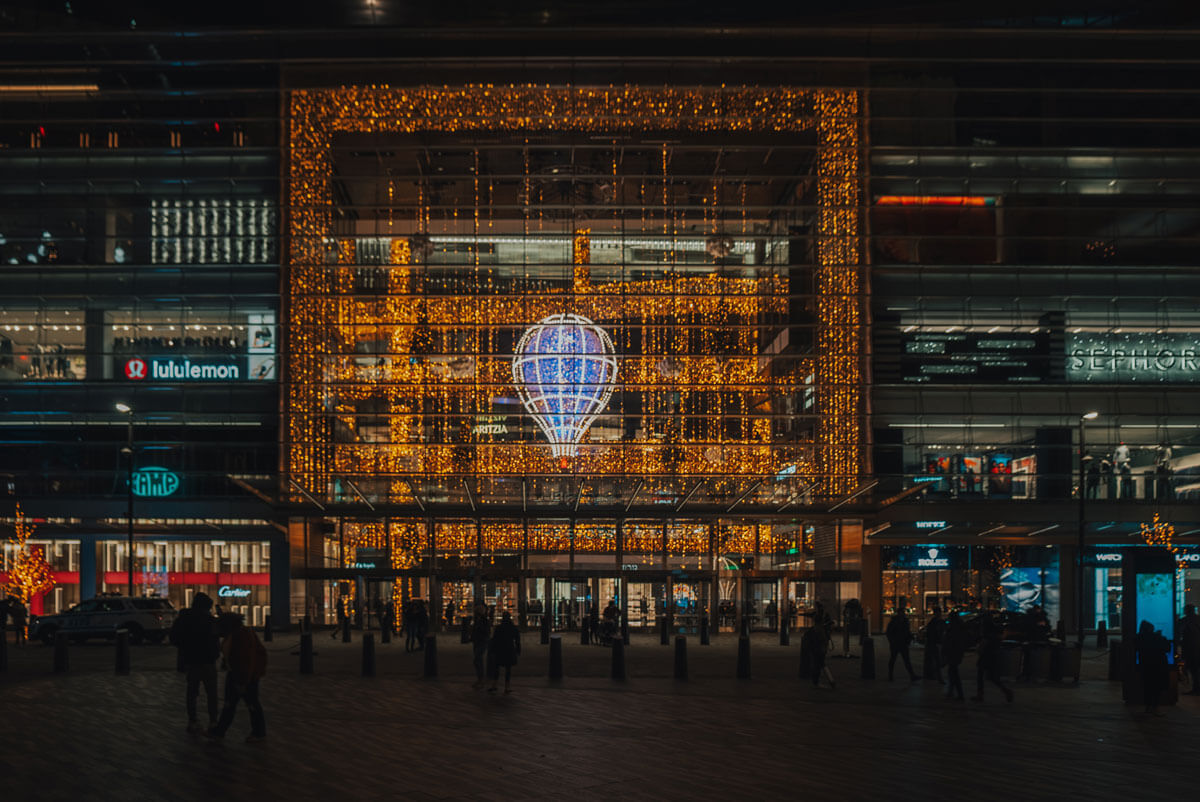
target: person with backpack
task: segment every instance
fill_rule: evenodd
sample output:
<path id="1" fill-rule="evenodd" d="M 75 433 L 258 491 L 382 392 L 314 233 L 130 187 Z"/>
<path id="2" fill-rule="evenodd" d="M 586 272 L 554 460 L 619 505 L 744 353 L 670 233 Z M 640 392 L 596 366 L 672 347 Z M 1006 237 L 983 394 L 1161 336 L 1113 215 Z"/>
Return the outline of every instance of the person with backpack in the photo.
<path id="1" fill-rule="evenodd" d="M 888 665 L 888 675 L 889 681 L 894 681 L 894 667 L 898 657 L 902 659 L 905 668 L 909 673 L 911 681 L 916 682 L 919 678 L 912 668 L 909 651 L 913 636 L 910 624 L 902 604 L 887 626 L 885 634 L 889 644 L 890 655 Z"/>
<path id="2" fill-rule="evenodd" d="M 187 732 L 194 734 L 200 732 L 200 726 L 197 721 L 197 703 L 200 686 L 204 687 L 207 703 L 209 728 L 216 726 L 218 719 L 218 701 L 216 660 L 220 653 L 220 645 L 215 629 L 216 620 L 212 615 L 213 599 L 201 591 L 193 597 L 191 607 L 180 612 L 172 626 L 169 635 L 170 643 L 178 648 L 180 669 L 186 673 L 185 705 L 188 719 Z"/>
<path id="3" fill-rule="evenodd" d="M 239 701 L 244 699 L 251 718 L 251 733 L 246 739 L 247 743 L 263 742 L 266 736 L 264 712 L 259 697 L 259 683 L 265 673 L 267 658 L 266 650 L 252 629 L 245 626 L 241 614 L 225 613 L 220 616 L 217 622 L 217 632 L 223 637 L 222 650 L 228 668 L 226 681 L 224 706 L 217 724 L 208 730 L 208 736 L 215 739 L 221 739 L 232 724 Z"/>

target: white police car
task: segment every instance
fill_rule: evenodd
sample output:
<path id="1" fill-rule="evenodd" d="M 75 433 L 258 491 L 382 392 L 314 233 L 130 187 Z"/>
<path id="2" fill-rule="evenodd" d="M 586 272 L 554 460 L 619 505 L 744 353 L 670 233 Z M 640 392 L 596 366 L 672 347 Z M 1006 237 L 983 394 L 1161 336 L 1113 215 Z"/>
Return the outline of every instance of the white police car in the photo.
<path id="1" fill-rule="evenodd" d="M 92 637 L 114 638 L 118 629 L 128 630 L 131 643 L 139 643 L 145 640 L 160 642 L 166 637 L 176 617 L 176 611 L 167 598 L 114 596 L 97 596 L 80 602 L 61 614 L 39 616 L 31 627 L 30 639 L 39 639 L 48 644 L 52 643 L 58 632 L 64 632 L 71 640 L 80 642 Z"/>

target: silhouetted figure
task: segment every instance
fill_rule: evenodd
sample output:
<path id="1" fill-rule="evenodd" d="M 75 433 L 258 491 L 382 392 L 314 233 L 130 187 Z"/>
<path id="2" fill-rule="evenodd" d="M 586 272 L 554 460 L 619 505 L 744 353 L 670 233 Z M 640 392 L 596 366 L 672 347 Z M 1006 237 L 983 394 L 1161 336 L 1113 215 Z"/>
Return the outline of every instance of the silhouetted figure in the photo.
<path id="1" fill-rule="evenodd" d="M 7 622 L 9 617 L 11 597 L 6 597 L 0 600 L 0 639 L 7 639 Z"/>
<path id="2" fill-rule="evenodd" d="M 942 652 L 947 668 L 948 685 L 946 691 L 947 698 L 955 698 L 961 702 L 964 698 L 964 694 L 960 672 L 960 667 L 967 647 L 965 630 L 958 612 L 954 612 L 949 617 L 942 640 Z"/>
<path id="3" fill-rule="evenodd" d="M 225 689 L 224 706 L 216 726 L 208 730 L 209 737 L 221 739 L 232 723 L 239 701 L 244 700 L 250 714 L 252 730 L 246 742 L 260 742 L 266 737 L 264 712 L 259 699 L 259 682 L 265 674 L 267 653 L 253 630 L 244 625 L 241 615 L 234 613 L 227 613 L 220 616 L 217 623 L 217 631 L 223 638 L 222 649 L 228 668 Z"/>
<path id="4" fill-rule="evenodd" d="M 939 608 L 935 607 L 932 610 L 932 616 L 925 628 L 925 645 L 923 675 L 927 678 L 933 676 L 940 684 L 945 684 L 941 672 L 941 647 L 946 625 Z"/>
<path id="5" fill-rule="evenodd" d="M 405 652 L 415 651 L 417 639 L 417 628 L 416 624 L 417 614 L 417 604 L 416 600 L 410 600 L 404 609 L 403 618 L 403 627 L 405 635 Z"/>
<path id="6" fill-rule="evenodd" d="M 472 686 L 477 689 L 482 688 L 485 683 L 485 660 L 487 656 L 489 641 L 491 637 L 491 623 L 485 605 L 477 603 L 474 608 L 471 625 L 471 638 L 473 657 L 473 663 L 476 674 L 476 681 Z"/>
<path id="7" fill-rule="evenodd" d="M 496 692 L 499 675 L 499 669 L 504 668 L 505 693 L 511 693 L 511 667 L 516 664 L 520 651 L 520 634 L 518 629 L 512 622 L 510 613 L 505 612 L 502 617 L 502 621 L 496 628 L 491 640 L 490 648 L 494 656 L 494 663 L 496 667 L 489 692 Z"/>
<path id="8" fill-rule="evenodd" d="M 1195 606 L 1190 604 L 1185 607 L 1185 614 L 1180 624 L 1181 644 L 1186 669 L 1191 678 L 1191 688 L 1187 693 L 1191 695 L 1200 695 L 1200 617 L 1196 613 Z"/>
<path id="9" fill-rule="evenodd" d="M 426 635 L 428 631 L 430 620 L 429 613 L 426 608 L 424 600 L 418 599 L 416 602 L 416 608 L 414 614 L 414 622 L 416 642 L 416 650 L 424 650 Z"/>
<path id="10" fill-rule="evenodd" d="M 1004 694 L 1008 702 L 1013 702 L 1013 692 L 1000 680 L 1000 666 L 1002 655 L 1002 634 L 1000 628 L 988 617 L 984 620 L 979 650 L 979 656 L 977 666 L 977 694 L 973 697 L 973 701 L 982 702 L 985 678 L 999 688 Z"/>
<path id="11" fill-rule="evenodd" d="M 346 606 L 345 599 L 339 599 L 335 606 L 336 626 L 330 637 L 334 639 L 339 637 L 344 627 L 344 623 L 347 617 Z"/>
<path id="12" fill-rule="evenodd" d="M 446 604 L 444 617 L 445 625 L 449 628 L 453 626 L 455 609 L 456 609 L 454 602 L 452 600 Z"/>
<path id="13" fill-rule="evenodd" d="M 591 644 L 598 645 L 600 640 L 600 616 L 597 604 L 593 603 L 591 606 L 588 618 L 588 626 Z"/>
<path id="14" fill-rule="evenodd" d="M 1165 637 L 1155 629 L 1149 621 L 1142 621 L 1135 642 L 1137 660 L 1142 676 L 1145 712 L 1159 716 L 1158 705 L 1160 697 L 1167 685 L 1168 677 L 1168 664 L 1167 655 L 1169 644 Z"/>
<path id="15" fill-rule="evenodd" d="M 827 631 L 821 620 L 817 619 L 805 632 L 803 636 L 803 644 L 804 650 L 808 657 L 813 686 L 818 688 L 823 674 L 827 679 L 831 689 L 836 688 L 836 684 L 828 667 L 826 661 L 829 639 Z"/>
<path id="16" fill-rule="evenodd" d="M 910 676 L 910 681 L 917 681 L 919 678 L 912 668 L 909 651 L 913 637 L 909 620 L 903 608 L 901 606 L 887 626 L 885 634 L 889 644 L 890 653 L 888 667 L 889 682 L 894 680 L 894 666 L 898 657 L 902 659 L 905 668 Z"/>
<path id="17" fill-rule="evenodd" d="M 1089 464 L 1086 473 L 1086 499 L 1098 499 L 1101 476 L 1098 461 L 1089 457 Z"/>
<path id="18" fill-rule="evenodd" d="M 220 653 L 220 645 L 215 628 L 216 620 L 212 615 L 213 599 L 201 591 L 193 597 L 191 607 L 180 612 L 170 630 L 170 642 L 178 648 L 181 663 L 186 671 L 185 703 L 188 720 L 187 729 L 189 733 L 200 733 L 200 726 L 197 721 L 197 702 L 200 686 L 203 685 L 206 696 L 209 728 L 214 727 L 218 719 L 218 699 L 216 661 Z"/>

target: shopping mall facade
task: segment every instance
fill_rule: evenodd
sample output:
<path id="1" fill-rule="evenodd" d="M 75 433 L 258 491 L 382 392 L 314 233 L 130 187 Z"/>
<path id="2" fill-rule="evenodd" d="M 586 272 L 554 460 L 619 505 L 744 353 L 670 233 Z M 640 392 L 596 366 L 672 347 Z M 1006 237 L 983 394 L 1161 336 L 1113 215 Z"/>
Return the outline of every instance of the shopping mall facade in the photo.
<path id="1" fill-rule="evenodd" d="M 547 610 L 564 627 L 592 602 L 618 601 L 632 623 L 777 628 L 779 609 L 862 600 L 876 628 L 902 603 L 920 619 L 931 606 L 1046 607 L 1053 619 L 1116 619 L 1127 549 L 1166 541 L 1178 556 L 1179 601 L 1194 601 L 1200 568 L 1200 307 L 1200 170 L 1194 33 L 1103 27 L 856 27 L 415 29 L 351 24 L 322 31 L 112 29 L 70 20 L 10 37 L 0 113 L 0 477 L 9 524 L 19 502 L 58 581 L 34 612 L 127 587 L 129 503 L 133 509 L 135 589 L 185 603 L 202 590 L 261 624 L 269 612 L 279 627 L 306 614 L 330 623 L 338 601 L 466 607 L 477 596 L 527 619 Z"/>

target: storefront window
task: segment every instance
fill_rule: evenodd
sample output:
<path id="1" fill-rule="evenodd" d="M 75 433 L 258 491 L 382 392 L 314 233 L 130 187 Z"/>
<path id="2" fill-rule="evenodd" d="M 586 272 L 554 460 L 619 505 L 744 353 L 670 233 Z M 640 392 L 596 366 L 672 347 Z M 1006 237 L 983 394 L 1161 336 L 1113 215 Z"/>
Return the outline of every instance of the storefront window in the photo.
<path id="1" fill-rule="evenodd" d="M 74 381 L 86 378 L 85 315 L 82 307 L 38 307 L 16 308 L 0 309 L 0 381 Z"/>

